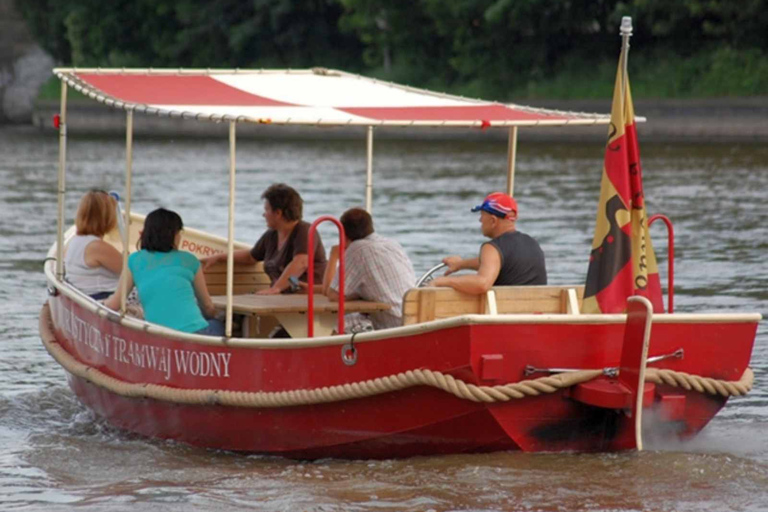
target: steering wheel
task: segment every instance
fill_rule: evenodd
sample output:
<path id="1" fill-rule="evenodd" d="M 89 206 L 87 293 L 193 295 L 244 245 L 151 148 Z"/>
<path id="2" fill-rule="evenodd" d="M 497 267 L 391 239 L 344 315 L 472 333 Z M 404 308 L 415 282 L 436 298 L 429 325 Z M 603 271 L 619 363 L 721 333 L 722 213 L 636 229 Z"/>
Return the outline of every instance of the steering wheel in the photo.
<path id="1" fill-rule="evenodd" d="M 418 287 L 422 287 L 434 279 L 434 274 L 439 270 L 443 268 L 447 267 L 447 265 L 443 263 L 439 263 L 441 264 L 436 265 L 430 269 L 417 280 L 415 286 Z"/>

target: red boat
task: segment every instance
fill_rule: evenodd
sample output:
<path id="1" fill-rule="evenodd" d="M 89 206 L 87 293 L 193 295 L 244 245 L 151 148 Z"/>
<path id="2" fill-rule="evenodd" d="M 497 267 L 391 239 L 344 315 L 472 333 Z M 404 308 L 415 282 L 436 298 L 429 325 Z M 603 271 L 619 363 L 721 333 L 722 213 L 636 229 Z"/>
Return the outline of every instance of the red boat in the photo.
<path id="1" fill-rule="evenodd" d="M 238 320 L 236 301 L 269 284 L 261 267 L 222 266 L 206 273 L 209 287 L 227 313 L 227 336 L 222 338 L 181 333 L 105 308 L 65 282 L 61 255 L 75 229 L 63 229 L 67 87 L 72 87 L 107 105 L 126 110 L 128 165 L 125 211 L 126 228 L 104 238 L 126 254 L 134 246 L 144 218 L 130 212 L 132 113 L 136 112 L 230 123 L 230 190 L 234 190 L 235 131 L 238 123 L 367 126 L 369 157 L 367 197 L 370 206 L 372 138 L 374 126 L 444 126 L 509 129 L 509 193 L 512 189 L 517 131 L 519 126 L 609 124 L 610 116 L 549 111 L 452 97 L 323 69 L 300 71 L 235 71 L 55 69 L 62 82 L 62 109 L 60 117 L 59 236 L 44 267 L 51 295 L 40 316 L 41 337 L 50 354 L 66 369 L 70 386 L 81 401 L 116 427 L 148 436 L 176 440 L 197 446 L 311 459 L 324 457 L 375 458 L 504 450 L 547 451 L 604 451 L 642 448 L 642 434 L 659 432 L 685 439 L 701 431 L 731 396 L 747 393 L 753 384 L 749 363 L 760 314 L 674 314 L 671 281 L 666 313 L 654 313 L 646 298 L 631 298 L 624 314 L 584 314 L 584 286 L 497 287 L 478 297 L 443 288 L 414 288 L 404 296 L 402 327 L 350 335 L 330 335 L 335 313 L 341 316 L 345 305 L 323 306 L 320 299 L 296 295 L 290 309 L 275 309 Z M 180 248 L 201 256 L 248 247 L 233 240 L 233 202 L 228 240 L 186 228 Z M 305 334 L 287 340 L 264 337 L 268 322 L 282 322 Z M 653 411 L 654 422 L 641 425 L 642 411 Z"/>

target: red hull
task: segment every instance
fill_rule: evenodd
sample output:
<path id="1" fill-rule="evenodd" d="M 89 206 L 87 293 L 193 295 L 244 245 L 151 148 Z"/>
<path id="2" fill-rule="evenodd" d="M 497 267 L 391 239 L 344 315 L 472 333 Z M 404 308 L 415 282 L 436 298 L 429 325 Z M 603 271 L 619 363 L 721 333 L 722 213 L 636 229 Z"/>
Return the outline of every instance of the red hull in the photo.
<path id="1" fill-rule="evenodd" d="M 621 411 L 590 406 L 569 398 L 569 391 L 488 404 L 469 401 L 429 386 L 418 386 L 375 396 L 315 405 L 262 409 L 213 405 L 180 405 L 157 400 L 123 397 L 70 374 L 70 385 L 81 401 L 117 427 L 148 436 L 172 439 L 198 446 L 306 458 L 334 457 L 371 458 L 503 450 L 548 451 L 572 450 L 585 451 L 619 450 L 633 446 L 627 416 Z M 622 321 L 588 323 L 544 322 L 460 325 L 357 343 L 358 361 L 352 367 L 342 363 L 340 344 L 272 348 L 197 344 L 133 330 L 93 314 L 61 294 L 50 301 L 56 339 L 70 355 L 105 374 L 132 383 L 150 383 L 183 389 L 211 389 L 252 392 L 271 392 L 342 385 L 422 369 L 441 372 L 468 383 L 490 386 L 523 380 L 525 366 L 569 368 L 603 368 L 619 364 L 624 326 Z M 651 355 L 667 354 L 683 347 L 684 359 L 667 359 L 653 366 L 726 380 L 738 380 L 748 366 L 758 321 L 693 322 L 671 318 L 653 323 Z M 726 402 L 725 398 L 656 385 L 656 405 L 678 404 L 674 413 L 663 416 L 658 428 L 671 429 L 684 438 L 701 430 Z M 659 402 L 666 394 L 675 400 Z"/>

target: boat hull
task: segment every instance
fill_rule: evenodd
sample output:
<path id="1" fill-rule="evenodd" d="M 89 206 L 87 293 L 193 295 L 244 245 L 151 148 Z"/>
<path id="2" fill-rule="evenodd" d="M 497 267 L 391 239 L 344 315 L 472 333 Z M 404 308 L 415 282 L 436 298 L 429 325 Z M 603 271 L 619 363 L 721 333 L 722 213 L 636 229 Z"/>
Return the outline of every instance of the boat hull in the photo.
<path id="1" fill-rule="evenodd" d="M 468 384 L 494 386 L 524 380 L 525 366 L 586 369 L 616 366 L 620 358 L 624 326 L 623 321 L 550 321 L 546 319 L 439 322 L 433 327 L 393 329 L 356 342 L 357 363 L 347 366 L 341 357 L 343 340 L 297 340 L 273 344 L 236 339 L 228 343 L 197 343 L 134 329 L 94 313 L 63 294 L 49 299 L 50 321 L 50 337 L 77 361 L 126 384 L 153 384 L 176 390 L 208 390 L 249 395 L 339 386 L 379 379 L 421 369 L 441 373 Z M 148 436 L 170 439 L 202 447 L 280 455 L 296 458 L 383 458 L 419 455 L 508 450 L 543 451 L 610 451 L 634 447 L 627 411 L 589 405 L 571 397 L 572 388 L 507 401 L 477 402 L 422 384 L 363 397 L 281 407 L 223 406 L 215 398 L 199 403 L 131 397 L 95 384 L 86 376 L 68 373 L 69 385 L 81 401 L 116 427 Z M 653 325 L 651 355 L 665 355 L 682 348 L 686 356 L 666 359 L 653 366 L 730 381 L 738 380 L 747 368 L 758 323 L 741 320 L 697 321 L 670 314 Z M 685 438 L 699 432 L 726 402 L 727 398 L 656 384 L 652 406 L 658 413 L 651 428 Z"/>

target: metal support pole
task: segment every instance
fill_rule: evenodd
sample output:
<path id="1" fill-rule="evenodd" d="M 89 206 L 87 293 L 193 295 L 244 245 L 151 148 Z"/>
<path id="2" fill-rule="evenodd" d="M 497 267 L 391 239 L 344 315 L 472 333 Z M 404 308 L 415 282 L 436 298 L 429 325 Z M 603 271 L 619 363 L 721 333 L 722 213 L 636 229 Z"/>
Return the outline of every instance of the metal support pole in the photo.
<path id="1" fill-rule="evenodd" d="M 366 187 L 366 197 L 365 208 L 368 213 L 372 213 L 372 198 L 373 176 L 373 126 L 368 126 L 367 131 L 367 164 Z"/>
<path id="2" fill-rule="evenodd" d="M 341 248 L 345 247 L 345 234 L 343 226 L 340 221 L 329 215 L 325 215 L 318 218 L 311 224 L 308 235 L 308 268 L 307 272 L 308 280 L 308 300 L 307 323 L 307 337 L 312 338 L 314 334 L 314 254 L 314 247 L 315 233 L 319 224 L 326 221 L 331 221 L 337 226 L 339 234 L 339 242 L 338 246 Z M 345 289 L 344 285 L 345 277 L 345 261 L 344 250 L 339 250 L 339 258 L 338 305 L 339 305 L 337 321 L 337 334 L 344 335 L 345 327 L 344 313 L 345 309 Z"/>
<path id="3" fill-rule="evenodd" d="M 229 211 L 228 230 L 227 255 L 226 307 L 225 334 L 228 339 L 232 336 L 233 292 L 234 238 L 235 198 L 235 178 L 236 156 L 236 121 L 230 121 L 229 130 L 229 147 L 230 151 L 229 160 Z"/>
<path id="4" fill-rule="evenodd" d="M 131 209 L 132 185 L 132 160 L 133 138 L 133 110 L 128 110 L 126 117 L 126 171 L 125 194 L 125 203 L 124 220 L 125 230 L 123 234 L 123 264 L 122 275 L 126 277 L 128 270 L 128 263 L 131 223 L 130 215 Z M 121 316 L 125 316 L 128 291 L 124 285 L 121 289 L 121 305 L 120 310 Z"/>
<path id="5" fill-rule="evenodd" d="M 67 125 L 66 120 L 67 98 L 67 87 L 66 83 L 63 79 L 61 82 L 61 96 L 59 126 L 59 158 L 58 181 L 58 187 L 57 236 L 56 276 L 58 281 L 62 281 L 64 276 L 63 259 L 64 217 L 65 183 L 66 161 Z"/>
<path id="6" fill-rule="evenodd" d="M 507 177 L 507 194 L 512 196 L 514 191 L 514 181 L 516 158 L 518 126 L 514 126 L 509 129 L 508 142 L 508 146 Z"/>
<path id="7" fill-rule="evenodd" d="M 622 89 L 621 93 L 622 107 L 623 109 L 625 105 L 625 98 L 627 86 L 628 68 L 628 64 L 629 40 L 632 34 L 633 29 L 632 24 L 632 18 L 628 16 L 623 16 L 621 22 L 620 31 L 622 38 Z"/>

